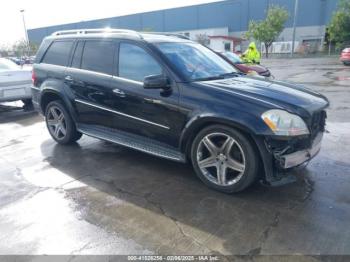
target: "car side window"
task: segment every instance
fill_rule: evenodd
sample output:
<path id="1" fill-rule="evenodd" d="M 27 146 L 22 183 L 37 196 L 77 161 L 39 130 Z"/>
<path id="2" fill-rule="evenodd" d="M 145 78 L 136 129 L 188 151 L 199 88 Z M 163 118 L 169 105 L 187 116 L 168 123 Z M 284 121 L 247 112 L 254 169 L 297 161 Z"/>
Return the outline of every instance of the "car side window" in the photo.
<path id="1" fill-rule="evenodd" d="M 84 46 L 81 64 L 81 68 L 87 70 L 93 71 L 106 74 L 112 75 L 113 67 L 114 48 L 115 46 L 112 41 L 86 41 Z"/>
<path id="2" fill-rule="evenodd" d="M 71 67 L 76 68 L 80 68 L 81 64 L 82 53 L 83 51 L 84 43 L 83 41 L 79 41 L 75 49 L 75 51 L 73 56 L 72 63 Z"/>
<path id="3" fill-rule="evenodd" d="M 67 66 L 69 59 L 70 52 L 73 45 L 73 41 L 56 41 L 51 44 L 42 60 L 42 64 L 43 63 L 62 66 Z"/>
<path id="4" fill-rule="evenodd" d="M 132 44 L 126 43 L 121 43 L 119 50 L 119 69 L 118 67 L 119 76 L 131 80 L 143 82 L 145 77 L 151 75 L 158 75 L 163 73 L 162 68 L 156 60 L 142 48 L 138 46 Z"/>

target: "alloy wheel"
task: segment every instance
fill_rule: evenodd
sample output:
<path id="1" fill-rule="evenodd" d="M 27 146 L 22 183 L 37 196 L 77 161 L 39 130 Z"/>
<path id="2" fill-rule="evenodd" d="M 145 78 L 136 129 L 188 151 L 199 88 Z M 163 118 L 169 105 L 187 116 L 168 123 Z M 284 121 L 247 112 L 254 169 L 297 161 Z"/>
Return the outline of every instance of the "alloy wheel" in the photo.
<path id="1" fill-rule="evenodd" d="M 51 107 L 50 107 L 46 117 L 47 124 L 49 128 L 50 132 L 55 138 L 59 140 L 63 139 L 66 135 L 67 131 L 67 127 L 64 115 L 62 111 L 57 106 L 53 106 Z"/>
<path id="2" fill-rule="evenodd" d="M 234 138 L 227 134 L 221 133 L 212 133 L 205 136 L 200 142 L 197 148 L 197 164 L 202 173 L 207 179 L 215 184 L 222 186 L 229 186 L 235 184 L 240 181 L 246 168 L 246 161 L 244 153 L 241 146 Z"/>

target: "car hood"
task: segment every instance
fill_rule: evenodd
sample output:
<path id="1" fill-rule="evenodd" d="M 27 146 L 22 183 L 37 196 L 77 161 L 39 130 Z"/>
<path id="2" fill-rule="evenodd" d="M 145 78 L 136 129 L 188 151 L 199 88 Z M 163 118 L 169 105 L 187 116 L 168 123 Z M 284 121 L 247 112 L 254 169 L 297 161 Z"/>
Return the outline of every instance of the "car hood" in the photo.
<path id="1" fill-rule="evenodd" d="M 248 77 L 238 77 L 219 80 L 200 82 L 203 84 L 215 88 L 219 91 L 238 96 L 244 99 L 248 99 L 254 102 L 267 105 L 269 107 L 283 109 L 294 113 L 305 114 L 305 110 L 310 116 L 314 112 L 326 108 L 329 104 L 328 99 L 322 95 L 318 93 L 299 85 L 285 82 L 273 81 L 269 81 L 247 76 Z"/>

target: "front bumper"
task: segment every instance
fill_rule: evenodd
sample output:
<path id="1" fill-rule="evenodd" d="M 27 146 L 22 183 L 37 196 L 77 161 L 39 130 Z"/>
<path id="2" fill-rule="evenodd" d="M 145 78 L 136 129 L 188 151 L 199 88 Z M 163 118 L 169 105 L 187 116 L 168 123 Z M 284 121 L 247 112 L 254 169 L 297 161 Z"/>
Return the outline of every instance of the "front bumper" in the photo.
<path id="1" fill-rule="evenodd" d="M 271 72 L 269 70 L 265 71 L 258 74 L 265 77 L 271 77 Z"/>
<path id="2" fill-rule="evenodd" d="M 299 166 L 315 157 L 319 152 L 321 148 L 322 140 L 323 136 L 323 132 L 320 132 L 316 137 L 312 144 L 312 146 L 308 149 L 301 150 L 296 152 L 280 156 L 280 165 L 283 169 L 287 169 Z"/>

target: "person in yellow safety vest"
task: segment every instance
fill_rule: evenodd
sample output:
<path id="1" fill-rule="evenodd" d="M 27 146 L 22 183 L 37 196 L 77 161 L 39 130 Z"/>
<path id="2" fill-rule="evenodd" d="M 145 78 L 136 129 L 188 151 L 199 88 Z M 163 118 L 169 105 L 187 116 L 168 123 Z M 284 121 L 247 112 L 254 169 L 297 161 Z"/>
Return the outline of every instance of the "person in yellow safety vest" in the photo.
<path id="1" fill-rule="evenodd" d="M 258 64 L 260 64 L 260 60 L 261 56 L 259 51 L 257 50 L 255 42 L 251 42 L 249 45 L 248 49 L 242 54 L 242 58 L 245 63 Z"/>

